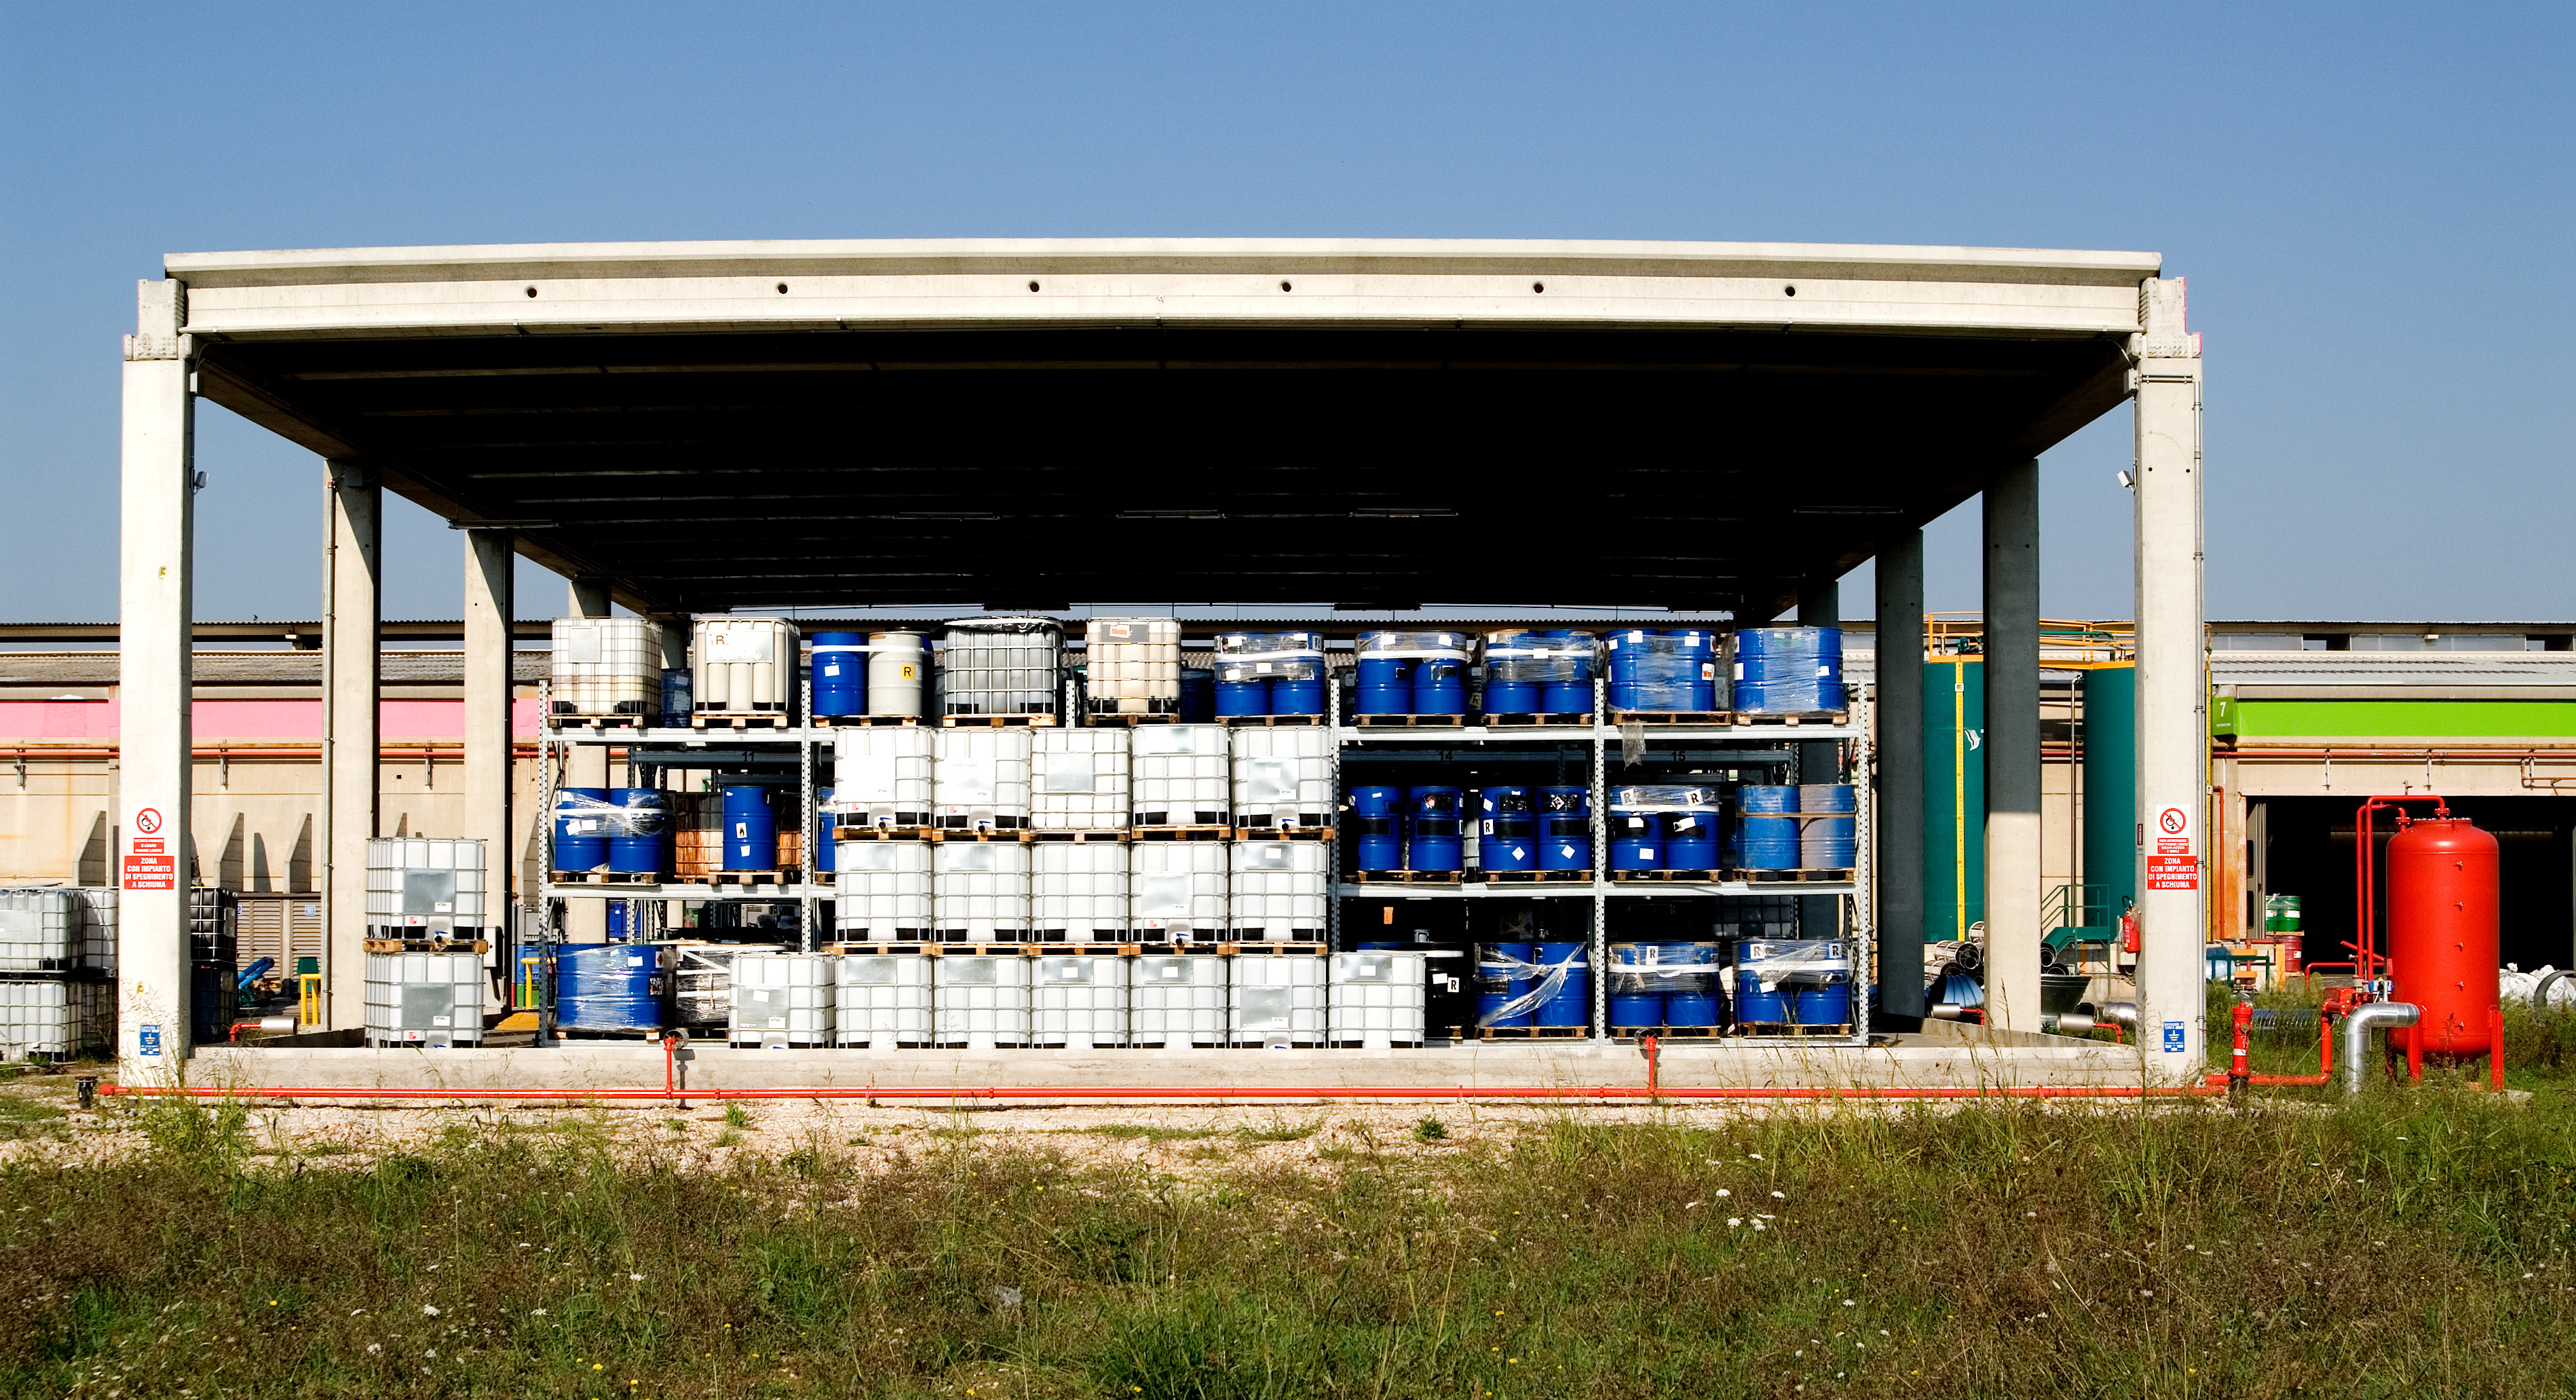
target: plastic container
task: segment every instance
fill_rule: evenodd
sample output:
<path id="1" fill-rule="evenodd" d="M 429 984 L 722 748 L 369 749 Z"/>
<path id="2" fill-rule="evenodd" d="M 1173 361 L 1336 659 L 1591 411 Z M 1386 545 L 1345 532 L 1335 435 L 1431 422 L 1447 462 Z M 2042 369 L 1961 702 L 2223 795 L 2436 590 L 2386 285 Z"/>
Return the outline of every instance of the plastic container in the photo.
<path id="1" fill-rule="evenodd" d="M 664 645 L 661 626 L 645 618 L 560 618 L 553 620 L 549 694 L 552 714 L 561 718 L 622 716 L 649 723 L 661 710 Z"/>
<path id="2" fill-rule="evenodd" d="M 720 788 L 722 819 L 722 868 L 728 871 L 766 871 L 779 869 L 776 825 L 768 787 L 743 785 Z"/>
<path id="3" fill-rule="evenodd" d="M 1228 1018 L 1228 957 L 1196 953 L 1179 955 L 1145 955 L 1133 959 L 1130 996 L 1130 1043 L 1142 1047 L 1217 1047 L 1226 1043 Z"/>
<path id="4" fill-rule="evenodd" d="M 1583 787 L 1561 786 L 1531 789 L 1538 827 L 1538 869 L 1546 871 L 1589 871 L 1594 863 L 1589 790 Z"/>
<path id="5" fill-rule="evenodd" d="M 915 954 L 845 954 L 835 958 L 835 1044 L 842 1047 L 881 1050 L 929 1045 L 933 1039 L 935 960 Z"/>
<path id="6" fill-rule="evenodd" d="M 605 867 L 609 859 L 608 840 L 614 814 L 609 805 L 610 788 L 564 787 L 557 790 L 551 856 L 553 867 L 560 871 L 595 871 Z"/>
<path id="7" fill-rule="evenodd" d="M 1841 661 L 1841 634 L 1837 628 L 1742 628 L 1733 635 L 1732 706 L 1739 711 L 1776 714 L 1801 714 L 1838 711 L 1847 708 Z"/>
<path id="8" fill-rule="evenodd" d="M 1530 1014 L 1530 1025 L 1539 1028 L 1588 1027 L 1591 1015 L 1591 982 L 1588 941 L 1548 941 L 1532 944 L 1532 961 L 1537 969 L 1529 992 L 1537 1001 Z"/>
<path id="9" fill-rule="evenodd" d="M 1014 955 L 946 955 L 935 959 L 935 1041 L 940 1047 L 980 1050 L 1026 1045 L 1029 1036 L 1032 960 Z"/>
<path id="10" fill-rule="evenodd" d="M 1611 843 L 1609 866 L 1613 870 L 1652 870 L 1664 868 L 1664 813 L 1614 811 L 1609 824 Z"/>
<path id="11" fill-rule="evenodd" d="M 695 623 L 693 649 L 693 702 L 698 715 L 763 715 L 792 717 L 795 712 L 799 654 L 799 633 L 793 624 L 778 619 L 706 618 Z"/>
<path id="12" fill-rule="evenodd" d="M 1714 634 L 1697 630 L 1659 631 L 1633 629 L 1610 633 L 1605 648 L 1609 677 L 1609 704 L 1612 711 L 1673 712 L 1707 712 L 1715 709 L 1717 671 Z"/>
<path id="13" fill-rule="evenodd" d="M 1327 847 L 1319 841 L 1248 840 L 1229 843 L 1228 932 L 1231 940 L 1245 942 L 1324 942 L 1328 932 L 1329 883 Z"/>
<path id="14" fill-rule="evenodd" d="M 1509 630 L 1486 633 L 1483 640 L 1485 682 L 1482 709 L 1486 715 L 1590 713 L 1593 707 L 1593 676 L 1598 644 L 1592 634 L 1562 630 Z"/>
<path id="15" fill-rule="evenodd" d="M 1850 784 L 1812 784 L 1799 786 L 1801 808 L 1799 864 L 1802 869 L 1821 870 L 1854 869 L 1856 862 L 1856 787 Z"/>
<path id="16" fill-rule="evenodd" d="M 1479 864 L 1486 872 L 1524 872 L 1536 868 L 1540 853 L 1533 791 L 1525 787 L 1509 786 L 1486 788 L 1479 795 L 1481 818 L 1479 826 Z"/>
<path id="17" fill-rule="evenodd" d="M 849 842 L 840 849 L 835 882 L 834 921 L 838 937 L 846 941 L 920 941 L 933 937 L 932 844 L 923 841 L 866 839 Z"/>
<path id="18" fill-rule="evenodd" d="M 1027 728 L 942 728 L 932 731 L 935 757 L 933 768 L 935 823 L 943 832 L 1016 832 L 1028 828 L 1031 819 L 1033 736 Z"/>
<path id="19" fill-rule="evenodd" d="M 1175 715 L 1180 708 L 1180 622 L 1172 617 L 1100 618 L 1089 619 L 1085 625 L 1088 709 L 1094 714 Z"/>
<path id="20" fill-rule="evenodd" d="M 663 1027 L 671 953 L 664 945 L 618 943 L 614 944 L 557 945 L 555 960 L 557 1025 L 566 1029 L 605 1032 L 651 1032 Z"/>
<path id="21" fill-rule="evenodd" d="M 1036 942 L 1121 942 L 1127 937 L 1130 912 L 1128 847 L 1115 843 L 1043 842 L 1029 848 L 1033 865 L 1031 907 Z"/>
<path id="22" fill-rule="evenodd" d="M 829 1047 L 835 1040 L 838 997 L 837 957 L 818 954 L 762 951 L 742 953 L 735 958 L 732 971 L 732 1011 L 728 1037 L 733 1046 L 777 1049 Z"/>
<path id="23" fill-rule="evenodd" d="M 608 790 L 607 803 L 612 809 L 607 846 L 609 871 L 621 873 L 660 873 L 669 869 L 671 806 L 668 793 L 656 788 L 619 788 Z"/>
<path id="24" fill-rule="evenodd" d="M 1043 729 L 1031 732 L 1031 826 L 1040 831 L 1113 831 L 1126 829 L 1130 821 L 1130 735 L 1123 727 Z"/>
<path id="25" fill-rule="evenodd" d="M 478 937 L 495 927 L 499 909 L 487 890 L 484 843 L 477 838 L 371 838 L 367 844 L 367 926 L 375 936 L 413 939 Z"/>
<path id="26" fill-rule="evenodd" d="M 1180 943 L 1216 938 L 1228 925 L 1228 843 L 1191 841 L 1187 842 L 1140 842 L 1129 846 L 1131 903 L 1129 927 L 1139 941 Z"/>
<path id="27" fill-rule="evenodd" d="M 1513 1029 L 1529 1027 L 1536 1000 L 1528 995 L 1537 971 L 1530 961 L 1534 944 L 1522 942 L 1479 944 L 1477 968 L 1477 1025 L 1491 1029 Z"/>
<path id="28" fill-rule="evenodd" d="M 1656 1030 L 1664 1027 L 1703 1028 L 1718 1024 L 1718 946 L 1713 943 L 1681 942 L 1611 944 L 1607 988 L 1611 1029 L 1621 1033 Z"/>
<path id="29" fill-rule="evenodd" d="M 1740 868 L 1755 870 L 1783 870 L 1799 868 L 1800 856 L 1799 816 L 1800 788 L 1786 785 L 1743 785 L 1736 789 L 1737 808 L 1738 856 Z"/>
<path id="30" fill-rule="evenodd" d="M 1404 789 L 1385 786 L 1362 786 L 1351 788 L 1349 820 L 1357 869 L 1364 871 L 1391 871 L 1403 869 Z"/>
<path id="31" fill-rule="evenodd" d="M 1201 724 L 1212 722 L 1217 716 L 1215 698 L 1215 680 L 1213 671 L 1199 668 L 1183 668 L 1180 679 L 1180 716 L 1183 723 Z"/>
<path id="32" fill-rule="evenodd" d="M 1320 1046 L 1326 1033 L 1328 959 L 1315 955 L 1262 953 L 1233 956 L 1229 970 L 1229 1038 L 1235 1045 L 1301 1047 Z"/>
<path id="33" fill-rule="evenodd" d="M 954 621 L 946 626 L 940 683 L 943 715 L 1055 715 L 1062 629 L 1052 618 L 997 616 Z"/>
<path id="34" fill-rule="evenodd" d="M 1312 632 L 1282 632 L 1274 633 L 1223 633 L 1214 638 L 1216 711 L 1219 716 L 1318 715 L 1325 713 L 1325 659 L 1321 634 Z"/>
<path id="35" fill-rule="evenodd" d="M 1420 952 L 1363 950 L 1332 955 L 1328 988 L 1328 1040 L 1332 1045 L 1371 1049 L 1420 1045 L 1424 1039 L 1427 960 Z"/>
<path id="36" fill-rule="evenodd" d="M 1028 940 L 1030 927 L 1031 847 L 1019 842 L 963 842 L 944 842 L 933 846 L 934 938 L 946 942 L 1022 942 Z"/>
<path id="37" fill-rule="evenodd" d="M 1128 1043 L 1130 966 L 1124 957 L 1093 955 L 1060 955 L 1036 958 L 1031 968 L 1031 1043 L 1044 1048 L 1085 1049 L 1123 1047 Z"/>
<path id="38" fill-rule="evenodd" d="M 1409 713 L 1435 715 L 1463 715 L 1466 711 L 1466 668 L 1473 639 L 1467 633 L 1439 631 L 1381 631 L 1361 634 L 1357 642 L 1359 714 Z"/>
<path id="39" fill-rule="evenodd" d="M 852 632 L 820 632 L 813 636 L 809 657 L 813 710 L 816 717 L 851 717 L 867 715 L 868 645 L 864 634 Z"/>
<path id="40" fill-rule="evenodd" d="M 1261 726 L 1238 729 L 1232 733 L 1232 821 L 1237 828 L 1258 831 L 1324 828 L 1331 824 L 1333 781 L 1333 737 L 1320 726 Z"/>
<path id="41" fill-rule="evenodd" d="M 1231 826 L 1232 780 L 1228 729 L 1218 725 L 1150 724 L 1133 727 L 1130 733 L 1130 780 L 1132 819 L 1136 826 Z"/>
<path id="42" fill-rule="evenodd" d="M 879 727 L 845 730 L 834 737 L 834 798 L 830 808 L 838 825 L 886 828 L 926 828 L 933 824 L 934 792 L 933 775 L 935 736 L 946 731 L 921 727 Z"/>
<path id="43" fill-rule="evenodd" d="M 1416 787 L 1407 790 L 1406 868 L 1415 871 L 1457 871 L 1463 869 L 1463 790 L 1453 787 Z"/>
<path id="44" fill-rule="evenodd" d="M 873 716 L 923 716 L 923 690 L 931 669 L 922 634 L 905 631 L 869 633 L 866 686 L 868 713 Z"/>

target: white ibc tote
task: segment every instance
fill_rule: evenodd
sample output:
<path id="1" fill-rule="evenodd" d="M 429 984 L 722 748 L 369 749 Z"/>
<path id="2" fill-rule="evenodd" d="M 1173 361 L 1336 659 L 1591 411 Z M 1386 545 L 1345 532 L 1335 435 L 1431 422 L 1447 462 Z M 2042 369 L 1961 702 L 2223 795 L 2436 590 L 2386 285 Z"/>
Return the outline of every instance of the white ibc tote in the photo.
<path id="1" fill-rule="evenodd" d="M 1026 1044 L 1029 1030 L 1031 960 L 1015 955 L 945 955 L 936 958 L 935 1041 L 942 1048 L 988 1049 Z"/>
<path id="2" fill-rule="evenodd" d="M 111 984 L 84 981 L 34 980 L 0 982 L 0 1057 L 16 1060 L 32 1056 L 61 1059 L 102 1048 L 114 1034 L 114 990 Z"/>
<path id="3" fill-rule="evenodd" d="M 930 939 L 933 926 L 933 846 L 925 841 L 858 839 L 836 844 L 834 927 L 844 941 L 902 941 Z"/>
<path id="4" fill-rule="evenodd" d="M 1088 708 L 1095 713 L 1172 715 L 1178 712 L 1181 628 L 1174 618 L 1091 618 L 1085 625 Z"/>
<path id="5" fill-rule="evenodd" d="M 791 714 L 798 708 L 800 643 L 798 630 L 790 623 L 778 619 L 710 618 L 696 621 L 692 657 L 692 695 L 695 712 L 706 715 Z"/>
<path id="6" fill-rule="evenodd" d="M 1132 959 L 1130 1038 L 1133 1045 L 1149 1047 L 1216 1047 L 1226 1044 L 1228 1019 L 1228 957 L 1203 954 L 1147 955 Z"/>
<path id="7" fill-rule="evenodd" d="M 1128 847 L 1106 842 L 1040 842 L 1028 848 L 1032 854 L 1031 917 L 1035 942 L 1120 942 L 1126 938 L 1130 915 L 1130 880 Z"/>
<path id="8" fill-rule="evenodd" d="M 0 970 L 15 972 L 56 971 L 71 969 L 84 945 L 83 930 L 85 919 L 82 903 L 71 890 L 58 889 L 0 891 Z"/>
<path id="9" fill-rule="evenodd" d="M 939 681 L 943 715 L 1051 715 L 1056 711 L 1061 627 L 1051 619 L 1028 617 L 987 617 L 951 622 L 946 629 Z"/>
<path id="10" fill-rule="evenodd" d="M 478 1046 L 483 1038 L 483 991 L 487 980 L 482 955 L 470 952 L 367 953 L 365 975 L 365 1034 L 368 1045 L 379 1047 L 449 1048 Z"/>
<path id="11" fill-rule="evenodd" d="M 1033 741 L 1028 729 L 943 728 L 934 730 L 934 824 L 944 831 L 1019 831 L 1029 827 Z"/>
<path id="12" fill-rule="evenodd" d="M 1328 899 L 1327 848 L 1319 841 L 1253 840 L 1228 843 L 1231 859 L 1228 924 L 1231 938 L 1240 941 L 1322 941 L 1326 938 Z"/>
<path id="13" fill-rule="evenodd" d="M 948 842 L 933 846 L 934 937 L 946 942 L 1021 942 L 1027 939 L 1030 926 L 1030 847 L 1017 842 Z"/>
<path id="14" fill-rule="evenodd" d="M 664 643 L 661 627 L 648 619 L 631 618 L 558 618 L 553 621 L 550 672 L 550 704 L 553 715 L 561 717 L 632 717 L 646 726 L 658 723 L 662 706 Z"/>
<path id="15" fill-rule="evenodd" d="M 840 1046 L 879 1050 L 930 1045 L 933 1035 L 935 960 L 915 954 L 843 954 L 836 959 L 837 1002 L 834 1040 Z"/>
<path id="16" fill-rule="evenodd" d="M 838 733 L 834 740 L 834 797 L 828 805 L 837 825 L 909 828 L 931 826 L 934 801 L 933 767 L 936 730 L 914 727 L 855 728 Z"/>
<path id="17" fill-rule="evenodd" d="M 1129 824 L 1129 737 L 1123 728 L 1040 729 L 1032 733 L 1032 828 L 1039 830 L 1088 831 L 1124 830 Z"/>
<path id="18" fill-rule="evenodd" d="M 1227 925 L 1227 842 L 1141 842 L 1131 845 L 1131 892 L 1130 929 L 1141 942 L 1186 942 L 1217 936 Z"/>
<path id="19" fill-rule="evenodd" d="M 390 938 L 475 937 L 497 928 L 495 901 L 488 903 L 484 842 L 478 838 L 373 838 L 368 841 L 366 926 Z"/>
<path id="20" fill-rule="evenodd" d="M 1234 1044 L 1301 1047 L 1321 1045 L 1326 1031 L 1326 990 L 1327 960 L 1322 956 L 1251 952 L 1229 958 L 1229 1034 Z"/>
<path id="21" fill-rule="evenodd" d="M 1280 727 L 1248 726 L 1233 732 L 1232 815 L 1237 828 L 1256 830 L 1327 827 L 1331 824 L 1334 805 L 1331 734 L 1316 726 Z"/>
<path id="22" fill-rule="evenodd" d="M 1123 1047 L 1128 1043 L 1129 1009 L 1129 960 L 1123 957 L 1092 954 L 1042 957 L 1033 961 L 1031 975 L 1031 1042 L 1038 1047 L 1079 1049 Z"/>
<path id="23" fill-rule="evenodd" d="M 746 951 L 735 958 L 732 971 L 732 1011 L 728 1038 L 733 1046 L 775 1048 L 826 1048 L 833 1043 L 838 995 L 836 958 L 819 954 Z"/>
<path id="24" fill-rule="evenodd" d="M 1423 1042 L 1428 959 L 1422 952 L 1374 951 L 1334 954 L 1331 960 L 1329 1039 L 1335 1045 L 1376 1049 L 1419 1045 Z"/>
<path id="25" fill-rule="evenodd" d="M 1130 781 L 1134 824 L 1141 826 L 1228 826 L 1232 782 L 1227 727 L 1214 725 L 1148 724 L 1132 729 Z"/>

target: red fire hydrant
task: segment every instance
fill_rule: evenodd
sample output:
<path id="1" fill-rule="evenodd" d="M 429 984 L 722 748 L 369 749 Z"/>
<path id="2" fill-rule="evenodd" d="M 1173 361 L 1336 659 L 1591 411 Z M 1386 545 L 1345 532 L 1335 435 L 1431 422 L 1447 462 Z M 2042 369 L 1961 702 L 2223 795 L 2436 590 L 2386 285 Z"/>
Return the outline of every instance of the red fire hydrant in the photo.
<path id="1" fill-rule="evenodd" d="M 2234 1007 L 2232 1018 L 2233 1037 L 2229 1084 L 2231 1095 L 2241 1093 L 2249 1084 L 2250 1076 L 2248 1061 L 2249 1035 L 2252 1013 L 2251 1005 L 2240 1001 Z"/>

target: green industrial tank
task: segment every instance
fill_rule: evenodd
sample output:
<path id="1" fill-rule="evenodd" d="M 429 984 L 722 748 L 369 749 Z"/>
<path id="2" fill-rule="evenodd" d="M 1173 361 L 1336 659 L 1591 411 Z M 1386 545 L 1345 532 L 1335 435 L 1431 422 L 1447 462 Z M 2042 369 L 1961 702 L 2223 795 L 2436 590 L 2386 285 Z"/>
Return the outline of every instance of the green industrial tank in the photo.
<path id="1" fill-rule="evenodd" d="M 1985 919 L 1985 843 L 1986 801 L 1984 764 L 1985 696 L 1982 657 L 1967 655 L 1936 658 L 1925 662 L 1923 730 L 1924 754 L 1923 833 L 1925 941 L 1965 940 L 1970 926 Z"/>
<path id="2" fill-rule="evenodd" d="M 2083 792 L 2081 832 L 2084 894 L 2082 923 L 2096 927 L 2115 925 L 2120 914 L 2134 904 L 2138 892 L 2136 704 L 2136 671 L 2133 663 L 2089 669 L 2082 673 L 2079 730 Z"/>

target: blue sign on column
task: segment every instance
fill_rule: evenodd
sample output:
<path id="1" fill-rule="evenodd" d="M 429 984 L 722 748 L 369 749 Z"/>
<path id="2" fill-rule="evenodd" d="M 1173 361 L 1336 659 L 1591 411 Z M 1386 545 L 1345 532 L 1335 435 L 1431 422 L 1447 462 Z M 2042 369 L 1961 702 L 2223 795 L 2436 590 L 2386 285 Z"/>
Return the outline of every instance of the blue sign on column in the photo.
<path id="1" fill-rule="evenodd" d="M 157 1024 L 145 1024 L 138 1029 L 138 1046 L 140 1054 L 146 1056 L 157 1056 L 162 1053 L 161 1040 L 161 1027 Z"/>
<path id="2" fill-rule="evenodd" d="M 2163 1023 L 2163 1052 L 2170 1054 L 2180 1054 L 2186 1052 L 2185 1023 L 2180 1020 L 2169 1020 Z"/>

